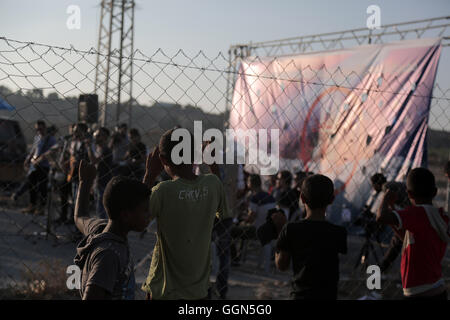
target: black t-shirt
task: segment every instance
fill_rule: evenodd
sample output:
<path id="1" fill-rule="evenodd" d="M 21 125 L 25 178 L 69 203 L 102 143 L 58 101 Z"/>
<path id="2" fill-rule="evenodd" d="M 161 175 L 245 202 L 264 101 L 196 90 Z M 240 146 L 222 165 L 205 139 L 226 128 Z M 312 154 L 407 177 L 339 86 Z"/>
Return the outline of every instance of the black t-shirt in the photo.
<path id="1" fill-rule="evenodd" d="M 277 243 L 277 250 L 290 253 L 292 261 L 294 276 L 293 276 L 291 297 L 295 299 L 337 299 L 337 286 L 339 279 L 339 260 L 338 253 L 346 254 L 347 250 L 347 234 L 345 228 L 337 226 L 325 221 L 319 221 L 303 220 L 298 222 L 289 223 L 284 227 L 279 236 Z"/>

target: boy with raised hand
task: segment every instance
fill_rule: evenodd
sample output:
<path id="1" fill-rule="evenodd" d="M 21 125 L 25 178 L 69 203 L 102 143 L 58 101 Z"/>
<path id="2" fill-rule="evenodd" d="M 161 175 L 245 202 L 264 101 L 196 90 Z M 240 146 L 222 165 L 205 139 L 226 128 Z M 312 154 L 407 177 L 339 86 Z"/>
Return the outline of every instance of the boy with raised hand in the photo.
<path id="1" fill-rule="evenodd" d="M 159 154 L 160 164 L 152 164 L 148 160 L 144 181 L 150 186 L 149 181 L 153 181 L 163 169 L 171 176 L 171 180 L 164 181 L 153 187 L 150 199 L 150 209 L 151 217 L 157 219 L 157 242 L 154 249 L 149 274 L 142 288 L 147 294 L 147 299 L 178 299 L 191 300 L 206 299 L 208 295 L 209 281 L 211 266 L 211 236 L 216 215 L 221 219 L 229 217 L 223 185 L 219 178 L 213 174 L 203 174 L 196 176 L 193 171 L 193 151 L 192 137 L 186 129 L 178 128 L 167 131 L 161 138 L 158 146 L 152 154 Z M 180 142 L 171 140 L 173 134 L 177 134 L 176 130 L 186 130 L 184 137 L 188 136 L 188 149 L 181 152 L 191 153 L 191 157 L 185 157 L 181 164 L 175 164 L 172 152 Z"/>
<path id="2" fill-rule="evenodd" d="M 128 232 L 133 231 L 142 232 L 150 221 L 148 200 L 151 192 L 147 186 L 139 181 L 121 177 L 114 177 L 107 185 L 103 197 L 103 203 L 109 219 L 90 218 L 89 213 L 89 194 L 96 176 L 96 170 L 94 166 L 82 160 L 79 167 L 79 187 L 77 196 L 74 216 L 75 224 L 84 237 L 77 247 L 77 254 L 74 260 L 76 265 L 82 270 L 81 285 L 80 292 L 83 300 L 108 299 L 134 299 L 135 285 L 134 272 L 134 266 L 127 239 Z"/>
<path id="3" fill-rule="evenodd" d="M 432 202 L 437 193 L 434 175 L 426 168 L 415 168 L 408 173 L 406 187 L 412 205 L 403 210 L 394 211 L 393 206 L 398 196 L 397 192 L 392 189 L 387 189 L 377 213 L 377 222 L 390 225 L 397 229 L 400 234 L 404 236 L 402 252 L 401 269 L 403 291 L 405 298 L 418 299 L 430 299 L 447 300 L 447 294 L 444 281 L 442 277 L 442 261 L 445 254 L 447 244 L 450 240 L 448 215 L 441 209 L 434 207 Z"/>
<path id="4" fill-rule="evenodd" d="M 292 285 L 291 299 L 320 299 L 333 300 L 337 299 L 337 288 L 339 277 L 339 253 L 343 254 L 347 253 L 347 234 L 345 228 L 331 224 L 325 220 L 326 207 L 334 201 L 334 184 L 327 176 L 316 174 L 306 178 L 302 185 L 300 199 L 305 204 L 306 216 L 303 220 L 286 224 L 286 216 L 282 213 L 276 213 L 272 215 L 272 219 L 279 234 L 275 259 L 278 270 L 284 271 L 289 268 L 291 260 L 294 274 Z"/>

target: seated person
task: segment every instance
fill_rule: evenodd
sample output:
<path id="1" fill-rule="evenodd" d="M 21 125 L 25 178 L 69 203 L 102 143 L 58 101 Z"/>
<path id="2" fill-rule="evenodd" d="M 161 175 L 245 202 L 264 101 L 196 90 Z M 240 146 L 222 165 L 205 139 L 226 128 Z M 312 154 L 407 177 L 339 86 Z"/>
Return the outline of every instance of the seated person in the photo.
<path id="1" fill-rule="evenodd" d="M 291 188 L 292 180 L 292 175 L 289 171 L 284 171 L 278 172 L 276 184 L 276 188 L 272 194 L 277 203 L 281 203 L 286 204 L 289 210 L 289 215 L 288 220 L 293 220 L 298 213 L 299 207 L 299 196 L 300 194 L 297 189 Z"/>
<path id="2" fill-rule="evenodd" d="M 134 128 L 129 130 L 129 141 L 128 150 L 125 156 L 125 160 L 127 164 L 128 169 L 127 173 L 136 179 L 140 180 L 143 178 L 145 170 L 145 163 L 147 154 L 147 150 L 146 145 L 141 142 L 141 135 L 137 129 Z"/>
<path id="3" fill-rule="evenodd" d="M 257 239 L 256 231 L 266 220 L 267 213 L 269 209 L 275 208 L 276 204 L 274 198 L 266 192 L 263 191 L 261 187 L 262 185 L 260 176 L 252 173 L 247 180 L 247 185 L 250 190 L 250 194 L 248 198 L 248 214 L 241 223 L 240 225 L 236 226 L 231 229 L 231 235 L 233 239 L 245 240 L 252 239 Z M 240 253 L 236 254 L 235 242 L 232 249 L 232 256 L 234 256 L 234 262 L 240 259 Z M 241 241 L 241 250 L 244 244 Z"/>

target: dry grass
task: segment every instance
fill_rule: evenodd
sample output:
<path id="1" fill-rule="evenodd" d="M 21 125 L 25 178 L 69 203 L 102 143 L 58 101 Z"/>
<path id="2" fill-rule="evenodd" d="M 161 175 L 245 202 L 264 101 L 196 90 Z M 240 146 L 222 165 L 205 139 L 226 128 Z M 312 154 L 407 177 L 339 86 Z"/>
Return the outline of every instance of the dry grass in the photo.
<path id="1" fill-rule="evenodd" d="M 53 259 L 49 260 L 42 260 L 38 262 L 35 268 L 23 270 L 22 279 L 13 286 L 12 285 L 0 291 L 0 296 L 10 299 L 34 299 L 38 300 L 57 299 L 76 299 L 79 295 L 78 290 L 69 290 L 66 285 L 68 275 L 66 273 L 66 266 L 58 259 Z"/>

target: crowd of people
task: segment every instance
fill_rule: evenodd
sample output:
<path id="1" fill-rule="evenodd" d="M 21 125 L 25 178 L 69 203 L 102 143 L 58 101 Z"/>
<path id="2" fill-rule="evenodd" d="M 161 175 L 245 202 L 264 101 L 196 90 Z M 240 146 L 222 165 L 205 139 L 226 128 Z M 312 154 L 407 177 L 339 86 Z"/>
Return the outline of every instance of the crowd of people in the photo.
<path id="1" fill-rule="evenodd" d="M 81 295 L 83 299 L 133 299 L 135 290 L 134 269 L 127 238 L 129 231 L 144 232 L 151 221 L 156 220 L 157 238 L 147 279 L 141 286 L 148 299 L 172 299 L 197 300 L 210 298 L 214 290 L 221 299 L 227 299 L 229 268 L 241 264 L 249 241 L 260 242 L 263 269 L 269 273 L 272 261 L 280 271 L 291 269 L 293 273 L 291 295 L 292 299 L 338 299 L 339 255 L 347 253 L 347 229 L 327 221 L 326 212 L 335 199 L 335 187 L 333 181 L 324 175 L 300 171 L 293 174 L 286 170 L 269 177 L 246 173 L 240 165 L 237 170 L 237 185 L 231 191 L 224 187 L 225 171 L 216 164 L 208 165 L 209 173 L 202 173 L 192 162 L 176 164 L 171 159 L 171 153 L 178 142 L 171 139 L 173 129 L 163 134 L 153 152 L 148 152 L 137 129 L 128 130 L 126 125 L 119 126 L 112 135 L 105 127 L 90 131 L 86 124 L 78 123 L 72 126 L 70 134 L 59 139 L 49 133 L 43 121 L 36 123 L 37 136 L 25 164 L 28 169 L 27 180 L 12 197 L 16 198 L 29 189 L 31 206 L 25 211 L 41 214 L 46 197 L 48 177 L 57 181 L 62 203 L 61 222 L 68 221 L 68 197 L 75 201 L 73 221 L 84 237 L 78 245 L 75 261 L 82 271 Z M 405 183 L 389 181 L 379 172 L 371 177 L 373 193 L 365 209 L 372 214 L 378 224 L 390 226 L 394 232 L 390 247 L 381 265 L 383 273 L 401 252 L 402 292 L 406 298 L 447 299 L 441 264 L 447 245 L 450 241 L 448 213 L 432 205 L 437 192 L 434 175 L 426 168 L 413 168 L 408 174 Z M 219 268 L 215 286 L 210 288 L 211 243 L 215 245 Z M 92 216 L 89 209 L 91 189 L 95 191 L 97 217 Z M 228 192 L 233 194 L 235 207 L 230 208 Z M 445 175 L 450 176 L 448 163 Z"/>
<path id="2" fill-rule="evenodd" d="M 112 134 L 106 127 L 92 128 L 85 123 L 76 123 L 70 126 L 68 135 L 57 137 L 57 129 L 53 126 L 48 127 L 44 121 L 40 120 L 35 123 L 36 134 L 30 151 L 26 158 L 24 165 L 26 176 L 25 180 L 11 196 L 12 200 L 16 200 L 28 191 L 30 196 L 29 205 L 23 209 L 23 213 L 31 213 L 42 216 L 47 205 L 47 197 L 49 181 L 60 197 L 61 203 L 59 218 L 54 222 L 59 223 L 73 223 L 73 210 L 79 183 L 78 173 L 79 163 L 84 160 L 96 165 L 97 173 L 94 189 L 97 213 L 102 219 L 107 217 L 102 200 L 104 191 L 108 183 L 114 176 L 123 175 L 132 177 L 138 180 L 142 180 L 144 173 L 145 162 L 147 154 L 147 147 L 141 141 L 141 136 L 139 130 L 134 128 L 128 130 L 126 123 L 119 125 Z"/>

